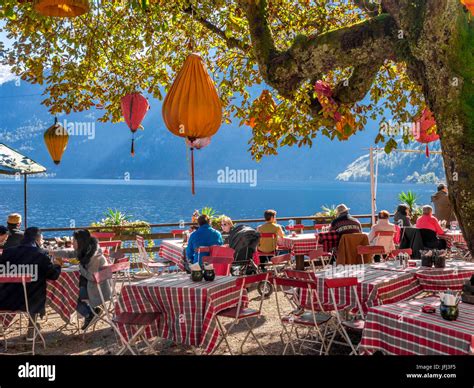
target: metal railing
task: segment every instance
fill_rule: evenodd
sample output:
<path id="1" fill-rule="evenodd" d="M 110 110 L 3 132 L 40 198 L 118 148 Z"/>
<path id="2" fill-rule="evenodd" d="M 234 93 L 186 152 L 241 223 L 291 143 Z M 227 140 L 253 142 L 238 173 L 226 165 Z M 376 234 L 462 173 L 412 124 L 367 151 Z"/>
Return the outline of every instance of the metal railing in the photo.
<path id="1" fill-rule="evenodd" d="M 145 234 L 136 232 L 136 228 L 144 228 L 135 226 L 94 226 L 72 227 L 50 228 L 41 228 L 46 237 L 49 233 L 60 232 L 70 232 L 69 234 L 77 230 L 86 229 L 90 232 L 108 230 L 117 231 L 114 240 L 120 240 L 128 243 L 122 249 L 123 253 L 138 253 L 138 249 L 131 242 L 135 241 L 137 233 L 149 240 L 161 240 L 174 237 L 171 231 L 165 231 L 153 232 L 153 229 L 158 229 L 160 230 L 168 228 L 177 229 L 183 229 L 192 225 L 197 225 L 190 222 L 182 223 L 168 223 L 150 224 L 148 225 L 152 233 Z M 328 217 L 314 216 L 299 216 L 297 217 L 278 217 L 277 222 L 284 224 L 285 221 L 293 220 L 295 224 L 304 224 L 304 230 L 307 231 L 314 231 L 314 224 L 326 224 L 331 222 L 332 218 Z M 351 215 L 355 218 L 359 219 L 363 228 L 371 228 L 371 214 L 363 214 L 361 215 Z M 265 222 L 264 218 L 255 218 L 251 219 L 245 219 L 233 220 L 234 224 L 248 224 L 252 226 L 256 224 L 260 224 Z M 157 252 L 160 248 L 158 243 L 157 245 L 145 248 L 151 252 Z M 362 222 L 362 220 L 368 220 L 368 222 Z M 307 223 L 311 222 L 311 225 Z M 306 220 L 307 224 L 304 223 Z"/>

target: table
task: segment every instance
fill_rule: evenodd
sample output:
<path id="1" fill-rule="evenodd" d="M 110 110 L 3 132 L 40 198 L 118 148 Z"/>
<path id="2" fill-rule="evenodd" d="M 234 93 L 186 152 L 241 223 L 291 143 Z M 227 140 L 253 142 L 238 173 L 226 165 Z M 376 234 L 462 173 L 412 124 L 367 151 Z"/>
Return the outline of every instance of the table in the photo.
<path id="1" fill-rule="evenodd" d="M 363 310 L 366 311 L 371 307 L 383 304 L 393 303 L 411 298 L 420 293 L 422 289 L 418 280 L 413 273 L 406 273 L 384 270 L 374 269 L 367 265 L 356 265 L 352 266 L 332 266 L 315 274 L 318 295 L 323 305 L 332 305 L 329 291 L 325 286 L 324 282 L 326 278 L 351 277 L 356 277 L 360 280 L 357 289 L 357 294 L 362 306 Z M 337 304 L 342 308 L 349 307 L 356 308 L 357 304 L 354 294 L 347 289 L 337 289 L 335 295 Z M 308 306 L 307 290 L 303 290 L 300 301 L 302 305 Z"/>
<path id="2" fill-rule="evenodd" d="M 453 242 L 461 243 L 465 244 L 466 242 L 461 231 L 447 231 L 446 234 L 447 236 L 451 237 L 451 238 Z"/>
<path id="3" fill-rule="evenodd" d="M 62 268 L 60 276 L 57 280 L 47 282 L 47 291 L 46 289 L 47 300 L 46 304 L 59 314 L 60 317 L 67 323 L 69 323 L 71 316 L 76 309 L 79 295 L 79 280 L 80 274 L 78 266 L 72 266 L 68 268 Z"/>
<path id="4" fill-rule="evenodd" d="M 378 350 L 390 355 L 463 355 L 472 354 L 471 348 L 474 343 L 474 305 L 459 303 L 459 318 L 455 321 L 447 321 L 442 318 L 439 311 L 439 298 L 431 297 L 369 308 L 367 318 L 360 345 L 361 350 L 365 353 L 371 353 Z M 436 307 L 436 312 L 432 314 L 424 313 L 420 310 L 423 305 L 431 305 Z"/>
<path id="5" fill-rule="evenodd" d="M 159 256 L 166 260 L 170 261 L 176 264 L 181 270 L 185 269 L 183 261 L 185 258 L 185 246 L 182 239 L 166 239 L 161 242 L 159 253 Z"/>
<path id="6" fill-rule="evenodd" d="M 309 251 L 318 249 L 318 239 L 317 234 L 313 233 L 309 234 L 298 234 L 294 236 L 289 235 L 278 239 L 279 248 L 287 249 L 291 251 L 292 256 L 295 256 L 296 264 L 296 269 L 300 270 L 304 270 L 304 255 L 308 255 Z"/>
<path id="7" fill-rule="evenodd" d="M 218 312 L 236 306 L 239 301 L 240 290 L 236 286 L 236 278 L 229 276 L 217 276 L 213 282 L 193 282 L 188 274 L 167 274 L 148 279 L 129 285 L 124 285 L 115 308 L 116 313 L 128 312 L 130 313 L 149 312 L 161 313 L 161 318 L 145 330 L 145 335 L 149 338 L 159 336 L 181 344 L 200 347 L 209 354 L 216 346 L 219 334 L 215 316 Z M 119 329 L 125 338 L 131 338 L 136 329 L 129 326 L 119 325 Z M 247 303 L 247 295 L 243 303 Z"/>

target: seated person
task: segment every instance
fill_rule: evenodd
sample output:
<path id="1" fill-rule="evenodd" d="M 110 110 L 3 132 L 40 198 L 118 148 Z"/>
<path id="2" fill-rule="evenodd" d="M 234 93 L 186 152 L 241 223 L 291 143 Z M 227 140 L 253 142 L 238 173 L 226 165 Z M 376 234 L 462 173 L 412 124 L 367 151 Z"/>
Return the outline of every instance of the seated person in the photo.
<path id="1" fill-rule="evenodd" d="M 209 217 L 206 215 L 200 215 L 197 220 L 199 228 L 195 231 L 189 236 L 188 244 L 186 250 L 186 255 L 187 259 L 193 263 L 198 263 L 202 264 L 202 257 L 210 255 L 208 253 L 204 253 L 198 254 L 197 249 L 200 247 L 207 247 L 215 245 L 222 245 L 223 241 L 222 236 L 220 232 L 211 227 Z"/>
<path id="2" fill-rule="evenodd" d="M 444 230 L 441 227 L 439 223 L 437 218 L 433 214 L 433 208 L 426 204 L 423 208 L 423 214 L 416 222 L 416 227 L 419 229 L 427 229 L 433 231 L 438 236 L 445 236 Z M 438 244 L 431 244 L 437 241 L 425 241 L 427 238 L 422 235 L 424 245 L 429 248 L 446 249 L 446 240 L 438 240 Z"/>
<path id="3" fill-rule="evenodd" d="M 47 280 L 57 280 L 61 272 L 61 265 L 52 262 L 46 251 L 41 248 L 43 240 L 40 229 L 35 227 L 26 228 L 23 239 L 18 246 L 5 249 L 0 257 L 0 264 L 4 266 L 18 266 L 18 268 L 31 268 L 31 273 L 23 273 L 32 277 L 32 282 L 26 284 L 29 312 L 35 321 L 38 313 L 42 316 L 45 314 L 46 293 Z M 26 311 L 24 292 L 22 284 L 16 283 L 2 284 L 0 287 L 0 310 L 9 310 Z M 33 334 L 33 326 L 28 327 L 27 339 L 32 340 Z"/>
<path id="4" fill-rule="evenodd" d="M 277 246 L 277 239 L 280 237 L 284 237 L 284 233 L 283 229 L 281 225 L 277 224 L 276 219 L 277 212 L 274 210 L 269 209 L 264 212 L 265 223 L 257 227 L 257 231 L 262 234 L 263 233 L 272 233 L 277 237 L 274 239 L 261 237 L 257 249 L 261 253 L 268 253 L 268 256 L 260 256 L 260 263 L 266 263 L 275 253 Z"/>
<path id="5" fill-rule="evenodd" d="M 13 213 L 8 216 L 7 223 L 8 232 L 8 237 L 4 245 L 4 249 L 13 247 L 18 246 L 23 239 L 24 235 L 23 231 L 21 229 L 21 225 L 22 219 L 21 215 L 17 213 Z"/>
<path id="6" fill-rule="evenodd" d="M 399 204 L 396 211 L 394 217 L 395 224 L 399 226 L 400 227 L 411 227 L 411 219 L 410 208 L 405 204 Z"/>
<path id="7" fill-rule="evenodd" d="M 341 204 L 336 207 L 336 217 L 331 223 L 330 230 L 336 232 L 341 235 L 345 234 L 358 233 L 362 233 L 362 228 L 360 222 L 349 214 L 349 209 L 345 204 Z"/>
<path id="8" fill-rule="evenodd" d="M 383 210 L 378 213 L 378 219 L 377 223 L 373 225 L 368 236 L 370 246 L 371 245 L 379 245 L 384 246 L 386 253 L 388 253 L 395 249 L 393 237 L 387 236 L 381 236 L 377 237 L 375 233 L 383 231 L 396 233 L 395 224 L 390 223 L 389 219 L 390 215 L 388 211 Z"/>
<path id="9" fill-rule="evenodd" d="M 93 275 L 108 265 L 107 261 L 100 247 L 96 238 L 92 237 L 88 230 L 78 230 L 74 232 L 72 241 L 73 249 L 63 249 L 55 250 L 50 252 L 53 256 L 58 257 L 77 258 L 79 262 L 80 277 L 79 278 L 79 297 L 77 302 L 76 311 L 85 318 L 81 329 L 85 331 L 93 321 L 94 316 L 92 308 L 96 314 L 100 314 L 102 301 L 100 295 L 99 286 L 105 301 L 110 300 L 111 290 L 109 284 L 106 280 L 100 283 L 96 283 Z"/>

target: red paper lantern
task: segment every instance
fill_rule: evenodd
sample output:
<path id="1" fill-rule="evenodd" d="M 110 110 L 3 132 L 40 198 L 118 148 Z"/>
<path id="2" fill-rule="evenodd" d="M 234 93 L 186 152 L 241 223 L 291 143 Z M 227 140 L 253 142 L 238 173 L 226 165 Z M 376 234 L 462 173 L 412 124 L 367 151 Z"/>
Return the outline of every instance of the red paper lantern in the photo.
<path id="1" fill-rule="evenodd" d="M 144 118 L 146 114 L 150 107 L 147 100 L 144 96 L 139 93 L 132 93 L 125 96 L 121 98 L 121 104 L 122 114 L 124 118 L 127 125 L 131 131 L 133 135 L 132 136 L 131 155 L 134 156 L 135 155 L 134 148 L 134 135 L 138 128 L 139 129 Z"/>
<path id="2" fill-rule="evenodd" d="M 431 111 L 427 108 L 425 108 L 422 113 L 420 117 L 415 121 L 413 128 L 413 134 L 416 141 L 420 143 L 426 144 L 426 156 L 429 157 L 429 150 L 428 143 L 439 140 L 439 136 L 436 129 L 436 122 L 433 116 Z"/>

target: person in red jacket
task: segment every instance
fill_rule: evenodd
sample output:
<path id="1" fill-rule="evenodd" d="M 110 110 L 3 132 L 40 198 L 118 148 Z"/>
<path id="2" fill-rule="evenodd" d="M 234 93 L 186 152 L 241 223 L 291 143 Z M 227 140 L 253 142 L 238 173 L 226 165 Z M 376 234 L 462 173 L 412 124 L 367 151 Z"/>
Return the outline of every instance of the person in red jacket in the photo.
<path id="1" fill-rule="evenodd" d="M 431 206 L 427 205 L 423 207 L 423 216 L 419 217 L 416 223 L 416 227 L 420 229 L 429 229 L 434 231 L 438 235 L 444 235 L 445 233 L 441 227 L 437 218 L 432 215 L 433 210 Z"/>

